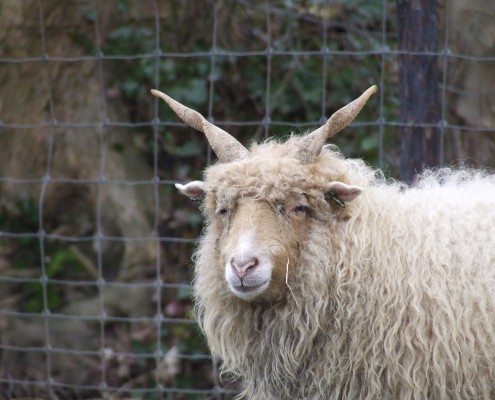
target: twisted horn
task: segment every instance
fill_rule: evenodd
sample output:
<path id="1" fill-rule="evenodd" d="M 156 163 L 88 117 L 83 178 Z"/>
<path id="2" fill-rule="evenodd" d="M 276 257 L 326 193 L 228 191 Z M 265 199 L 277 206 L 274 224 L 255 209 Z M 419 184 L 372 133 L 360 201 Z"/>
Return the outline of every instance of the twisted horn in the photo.
<path id="1" fill-rule="evenodd" d="M 162 98 L 172 109 L 182 121 L 195 129 L 204 133 L 210 145 L 221 163 L 227 163 L 232 161 L 244 159 L 249 156 L 249 151 L 239 142 L 235 138 L 225 131 L 206 120 L 201 114 L 181 104 L 162 92 L 154 89 L 150 90 L 154 96 Z"/>
<path id="2" fill-rule="evenodd" d="M 299 143 L 296 156 L 303 164 L 310 164 L 320 153 L 326 140 L 331 137 L 351 123 L 364 106 L 372 94 L 376 93 L 378 89 L 376 85 L 374 85 L 366 90 L 362 95 L 333 114 L 323 126 L 310 133 L 303 137 Z"/>

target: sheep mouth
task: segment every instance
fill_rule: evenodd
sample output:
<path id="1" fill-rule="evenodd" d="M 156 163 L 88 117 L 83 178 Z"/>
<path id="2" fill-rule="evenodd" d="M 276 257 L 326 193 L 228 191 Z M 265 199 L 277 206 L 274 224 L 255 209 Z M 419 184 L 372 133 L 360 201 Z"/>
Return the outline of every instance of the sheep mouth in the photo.
<path id="1" fill-rule="evenodd" d="M 239 294 L 246 295 L 255 295 L 261 293 L 267 286 L 268 288 L 269 280 L 266 280 L 259 284 L 253 285 L 247 285 L 243 284 L 237 285 L 232 285 L 233 290 Z"/>
<path id="2" fill-rule="evenodd" d="M 245 285 L 243 284 L 234 286 L 234 289 L 237 291 L 245 293 L 257 290 L 259 289 L 267 283 L 269 281 L 265 281 L 260 284 L 254 285 Z"/>

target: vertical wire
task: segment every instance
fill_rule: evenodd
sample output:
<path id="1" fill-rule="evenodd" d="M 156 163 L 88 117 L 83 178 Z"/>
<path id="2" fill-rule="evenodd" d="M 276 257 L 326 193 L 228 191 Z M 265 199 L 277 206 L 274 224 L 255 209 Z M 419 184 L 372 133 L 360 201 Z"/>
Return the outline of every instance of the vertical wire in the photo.
<path id="1" fill-rule="evenodd" d="M 216 59 L 216 55 L 218 51 L 217 46 L 218 20 L 218 11 L 217 0 L 213 0 L 213 26 L 212 43 L 212 47 L 210 51 L 210 63 L 209 86 L 208 109 L 208 120 L 214 123 L 213 112 L 214 91 L 215 75 Z M 208 143 L 207 150 L 207 166 L 211 165 L 212 161 L 212 150 L 210 145 Z"/>
<path id="2" fill-rule="evenodd" d="M 385 69 L 385 59 L 387 52 L 387 47 L 386 43 L 387 35 L 386 29 L 387 19 L 387 9 L 388 7 L 387 0 L 383 0 L 382 5 L 383 9 L 382 14 L 382 44 L 381 59 L 380 88 L 380 92 L 379 99 L 380 97 L 379 110 L 379 117 L 378 121 L 379 125 L 379 167 L 382 171 L 384 167 L 384 133 L 385 119 L 383 109 L 384 111 L 385 87 L 384 83 Z"/>
<path id="3" fill-rule="evenodd" d="M 42 50 L 42 56 L 45 76 L 48 86 L 48 95 L 50 115 L 50 129 L 48 145 L 48 155 L 47 164 L 44 177 L 42 179 L 42 184 L 39 201 L 39 230 L 38 234 L 40 246 L 41 268 L 41 273 L 40 282 L 42 287 L 43 307 L 43 317 L 45 341 L 44 345 L 46 360 L 48 391 L 51 398 L 58 399 L 54 391 L 54 381 L 51 374 L 51 353 L 52 347 L 50 341 L 50 330 L 49 323 L 50 311 L 48 303 L 48 287 L 47 289 L 48 278 L 46 266 L 46 252 L 45 247 L 46 233 L 44 229 L 44 203 L 47 187 L 51 180 L 50 173 L 52 164 L 54 145 L 54 138 L 57 121 L 55 115 L 53 92 L 50 76 L 49 67 L 49 57 L 46 44 L 44 14 L 41 0 L 37 0 L 37 4 L 39 12 L 39 19 Z"/>
<path id="4" fill-rule="evenodd" d="M 445 130 L 447 125 L 446 116 L 446 90 L 448 61 L 448 57 L 450 53 L 448 46 L 449 26 L 449 0 L 445 0 L 445 11 L 444 9 L 445 16 L 444 21 L 445 19 L 444 36 L 444 44 L 442 52 L 443 56 L 442 65 L 443 72 L 441 94 L 441 118 L 439 123 L 440 131 L 440 143 L 439 166 L 443 168 L 445 161 Z"/>
<path id="5" fill-rule="evenodd" d="M 103 117 L 103 121 L 100 126 L 101 139 L 102 143 L 98 182 L 97 197 L 96 224 L 96 235 L 95 239 L 97 258 L 97 266 L 98 270 L 97 285 L 99 293 L 99 298 L 100 358 L 100 380 L 99 389 L 103 398 L 107 396 L 106 394 L 108 386 L 106 379 L 106 344 L 105 331 L 107 315 L 105 309 L 105 280 L 103 272 L 103 266 L 102 243 L 104 239 L 104 234 L 102 224 L 102 207 L 104 186 L 106 182 L 105 173 L 105 167 L 108 154 L 108 136 L 109 122 L 107 109 L 103 62 L 104 60 L 104 55 L 101 48 L 101 35 L 96 1 L 92 0 L 92 6 L 94 11 L 96 52 L 101 105 L 101 114 Z"/>
<path id="6" fill-rule="evenodd" d="M 268 0 L 265 0 L 265 7 L 264 7 L 266 15 L 267 44 L 267 63 L 266 80 L 265 111 L 265 115 L 263 120 L 265 135 L 264 133 L 265 139 L 268 139 L 271 121 L 270 95 L 271 87 L 272 63 L 272 52 L 273 52 L 271 40 L 271 28 L 270 11 L 268 3 Z"/>
<path id="7" fill-rule="evenodd" d="M 326 15 L 324 15 L 323 20 L 323 45 L 321 50 L 323 57 L 322 85 L 321 104 L 321 112 L 320 125 L 324 125 L 326 121 L 326 93 L 327 77 L 327 73 L 328 55 L 329 51 L 327 42 L 327 38 L 328 20 Z"/>
<path id="8" fill-rule="evenodd" d="M 161 248 L 159 236 L 160 210 L 160 188 L 158 143 L 159 127 L 158 100 L 155 96 L 154 103 L 153 136 L 153 183 L 154 211 L 155 221 L 154 219 L 153 237 L 155 238 L 156 254 L 155 266 L 156 270 L 155 278 L 156 286 L 156 315 L 155 319 L 156 329 L 156 340 L 155 363 L 156 363 L 155 376 L 156 389 L 161 399 L 163 395 L 164 388 L 160 381 L 160 364 L 164 355 L 162 350 L 161 335 L 163 319 L 162 292 L 163 282 L 161 276 Z M 160 88 L 160 63 L 161 59 L 160 24 L 160 20 L 159 7 L 156 0 L 152 0 L 155 18 L 154 20 L 155 28 L 155 62 L 154 81 L 155 87 Z"/>
<path id="9" fill-rule="evenodd" d="M 210 65 L 209 86 L 208 109 L 208 120 L 212 122 L 214 121 L 213 114 L 214 86 L 215 82 L 215 69 L 216 63 L 215 56 L 218 50 L 217 47 L 218 19 L 218 9 L 217 0 L 213 0 L 213 23 L 212 46 L 210 53 Z M 215 357 L 212 357 L 212 372 L 216 390 L 221 390 L 222 386 L 218 364 L 215 359 Z M 212 162 L 212 150 L 210 145 L 208 143 L 207 150 L 207 166 L 210 166 Z M 215 397 L 220 399 L 220 392 L 216 392 Z"/>

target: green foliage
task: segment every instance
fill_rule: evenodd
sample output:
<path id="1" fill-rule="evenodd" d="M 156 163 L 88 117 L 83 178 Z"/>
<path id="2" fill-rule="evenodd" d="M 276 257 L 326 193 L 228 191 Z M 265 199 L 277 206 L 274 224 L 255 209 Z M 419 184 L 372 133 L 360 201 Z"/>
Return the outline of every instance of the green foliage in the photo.
<path id="1" fill-rule="evenodd" d="M 382 65 L 382 57 L 327 55 L 273 55 L 270 76 L 267 76 L 267 56 L 255 56 L 221 55 L 223 51 L 233 50 L 246 51 L 259 50 L 258 43 L 249 39 L 259 36 L 258 30 L 266 23 L 263 8 L 244 9 L 235 3 L 226 3 L 218 10 L 219 30 L 215 57 L 163 57 L 158 54 L 210 52 L 212 44 L 208 37 L 212 28 L 199 20 L 192 31 L 181 24 L 188 18 L 195 18 L 195 11 L 184 11 L 174 2 L 170 3 L 170 17 L 161 20 L 161 36 L 157 42 L 153 24 L 141 24 L 129 19 L 130 3 L 122 0 L 117 5 L 122 17 L 103 43 L 103 54 L 117 56 L 143 54 L 148 56 L 134 60 L 120 60 L 113 65 L 110 80 L 119 90 L 128 105 L 132 122 L 153 119 L 149 90 L 159 78 L 161 88 L 174 98 L 208 116 L 209 86 L 214 84 L 213 115 L 216 120 L 250 121 L 263 120 L 265 108 L 270 110 L 270 120 L 296 123 L 319 122 L 324 115 L 328 117 L 333 111 L 357 97 L 368 85 L 379 83 Z M 382 2 L 345 1 L 341 0 L 331 3 L 321 0 L 299 2 L 287 0 L 282 3 L 286 18 L 273 16 L 271 23 L 272 39 L 271 45 L 274 50 L 322 49 L 321 28 L 322 18 L 327 18 L 327 46 L 329 50 L 346 51 L 369 51 L 388 46 L 388 42 L 383 43 L 382 21 L 384 12 Z M 205 163 L 204 140 L 201 136 L 184 137 L 179 128 L 160 128 L 159 157 L 162 152 L 169 166 L 163 175 L 164 179 L 184 177 L 184 166 L 193 164 L 189 160 L 196 158 L 201 166 Z M 368 128 L 358 136 L 351 131 L 336 138 L 336 144 L 351 156 L 364 157 L 369 163 L 378 164 L 378 150 L 380 145 L 375 128 Z M 359 117 L 359 121 L 375 121 L 378 115 L 375 98 Z M 253 129 L 248 127 L 235 128 L 230 131 L 246 144 L 253 139 Z M 388 118 L 396 97 L 395 93 L 387 92 L 382 111 L 382 117 Z M 287 127 L 275 125 L 270 127 L 270 132 L 278 136 L 291 133 Z M 147 139 L 142 150 L 151 155 L 155 152 L 152 139 Z M 166 115 L 162 120 L 176 120 L 172 112 L 160 102 L 160 108 Z M 396 144 L 391 135 L 386 137 L 385 148 L 391 148 Z M 321 109 L 323 95 L 328 109 Z M 270 93 L 267 97 L 267 79 L 270 79 Z M 186 167 L 188 176 L 196 169 Z M 149 135 L 149 129 L 143 127 L 143 135 Z M 392 21 L 388 20 L 386 29 L 391 29 Z M 393 62 L 385 62 L 385 68 Z M 271 104 L 264 104 L 267 98 Z"/>
<path id="2" fill-rule="evenodd" d="M 0 227 L 11 233 L 18 233 L 35 232 L 38 230 L 39 222 L 39 208 L 32 198 L 25 196 L 16 199 L 12 205 L 3 204 L 2 211 L 0 214 Z M 32 243 L 33 238 L 24 238 L 20 243 L 28 244 Z"/>
<path id="3" fill-rule="evenodd" d="M 126 60 L 116 64 L 117 68 L 112 75 L 111 82 L 119 87 L 126 100 L 131 106 L 149 96 L 149 89 L 153 87 L 158 76 L 165 80 L 173 83 L 167 91 L 171 96 L 193 105 L 203 105 L 207 99 L 207 80 L 203 78 L 208 74 L 210 63 L 207 58 L 196 58 L 193 63 L 189 58 L 165 59 L 147 56 L 138 60 Z M 105 55 L 118 56 L 127 56 L 139 54 L 152 55 L 156 53 L 156 37 L 151 29 L 135 27 L 126 24 L 116 28 L 109 36 L 103 49 Z M 161 51 L 165 52 L 172 51 L 165 43 Z M 200 51 L 205 49 L 195 49 Z"/>
<path id="4" fill-rule="evenodd" d="M 56 247 L 48 246 L 53 252 L 53 257 L 48 257 L 45 261 L 45 271 L 47 279 L 62 279 L 67 275 L 67 271 L 75 272 L 83 270 L 79 261 L 71 249 L 67 249 L 62 247 Z M 25 304 L 26 311 L 31 312 L 42 312 L 45 306 L 44 302 L 43 285 L 40 283 L 22 283 L 24 293 L 31 293 Z M 46 284 L 46 308 L 53 311 L 59 310 L 62 304 L 64 296 L 64 289 L 62 285 L 52 284 Z"/>
<path id="5" fill-rule="evenodd" d="M 35 278 L 39 276 L 40 282 L 21 282 L 18 289 L 25 295 L 22 304 L 22 310 L 35 313 L 48 309 L 53 312 L 61 308 L 64 298 L 64 289 L 62 285 L 47 283 L 43 284 L 43 266 L 46 279 L 63 279 L 69 270 L 73 277 L 75 273 L 84 271 L 81 265 L 71 249 L 65 245 L 32 236 L 39 231 L 40 216 L 39 205 L 32 199 L 28 197 L 22 197 L 9 204 L 4 204 L 0 209 L 0 231 L 5 232 L 19 234 L 24 236 L 10 238 L 4 248 L 4 254 L 11 262 L 14 271 L 24 271 Z M 41 246 L 46 257 L 41 261 Z"/>
<path id="6" fill-rule="evenodd" d="M 152 53 L 154 48 L 154 39 L 153 32 L 145 28 L 136 28 L 129 26 L 119 26 L 109 36 L 103 49 L 104 54 L 118 56 Z M 139 59 L 137 65 L 131 61 L 127 61 L 116 64 L 117 69 L 111 77 L 118 77 L 118 84 L 121 91 L 127 101 L 134 102 L 142 95 L 145 89 L 143 83 L 151 82 L 154 72 L 150 59 Z"/>

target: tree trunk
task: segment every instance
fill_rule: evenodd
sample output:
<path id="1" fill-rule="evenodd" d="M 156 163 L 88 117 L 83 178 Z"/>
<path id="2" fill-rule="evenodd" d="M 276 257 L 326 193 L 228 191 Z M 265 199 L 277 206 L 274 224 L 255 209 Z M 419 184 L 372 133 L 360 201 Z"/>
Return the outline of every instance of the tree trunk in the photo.
<path id="1" fill-rule="evenodd" d="M 399 77 L 400 121 L 411 126 L 404 126 L 400 128 L 400 179 L 407 183 L 411 183 L 416 175 L 422 171 L 426 166 L 432 167 L 440 165 L 440 132 L 437 126 L 423 126 L 429 124 L 438 124 L 440 117 L 440 104 L 438 98 L 438 79 L 437 56 L 417 53 L 433 52 L 437 51 L 438 31 L 438 23 L 436 3 L 428 0 L 397 0 L 398 25 L 399 29 L 399 50 L 407 53 L 399 55 Z"/>

